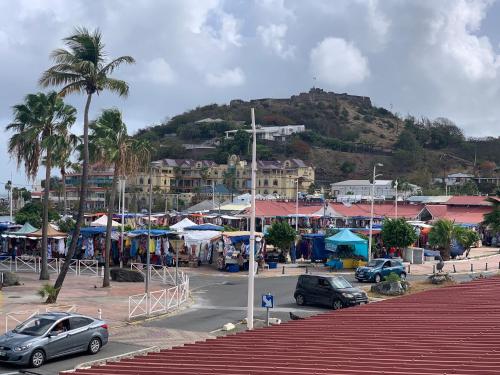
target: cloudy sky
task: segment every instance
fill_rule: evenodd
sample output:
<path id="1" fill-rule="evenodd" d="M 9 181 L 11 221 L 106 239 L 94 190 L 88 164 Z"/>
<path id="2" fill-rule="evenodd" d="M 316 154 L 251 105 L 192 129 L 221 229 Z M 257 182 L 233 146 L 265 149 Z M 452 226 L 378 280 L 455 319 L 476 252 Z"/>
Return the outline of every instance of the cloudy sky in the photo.
<path id="1" fill-rule="evenodd" d="M 48 57 L 51 50 L 62 47 L 61 38 L 70 34 L 74 26 L 99 27 L 102 31 L 109 56 L 131 55 L 138 61 L 135 65 L 121 69 L 114 74 L 129 81 L 131 87 L 129 99 L 124 100 L 104 93 L 93 101 L 93 117 L 104 108 L 115 106 L 122 109 L 129 128 L 134 131 L 199 105 L 227 102 L 235 98 L 287 97 L 315 86 L 334 91 L 370 96 L 375 104 L 405 115 L 448 117 L 465 129 L 466 134 L 472 136 L 499 136 L 500 121 L 500 4 L 493 1 L 469 0 L 289 0 L 122 0 L 0 0 L 0 77 L 3 88 L 0 92 L 0 120 L 6 125 L 11 119 L 11 106 L 22 101 L 24 94 L 38 91 L 37 82 L 41 72 L 52 64 Z M 23 170 L 18 171 L 6 152 L 8 133 L 0 139 L 0 187 L 13 172 L 15 183 L 26 184 Z M 72 96 L 68 101 L 81 110 L 85 101 L 82 97 Z M 80 133 L 81 118 L 73 131 Z"/>

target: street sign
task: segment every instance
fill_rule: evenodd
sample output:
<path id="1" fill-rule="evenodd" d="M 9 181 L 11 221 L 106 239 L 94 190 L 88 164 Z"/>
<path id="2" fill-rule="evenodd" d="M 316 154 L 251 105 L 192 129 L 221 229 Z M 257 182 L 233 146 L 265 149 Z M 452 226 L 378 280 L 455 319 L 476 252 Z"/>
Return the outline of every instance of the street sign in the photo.
<path id="1" fill-rule="evenodd" d="M 262 307 L 267 309 L 275 307 L 274 306 L 274 300 L 272 295 L 268 294 L 266 295 L 262 295 Z"/>

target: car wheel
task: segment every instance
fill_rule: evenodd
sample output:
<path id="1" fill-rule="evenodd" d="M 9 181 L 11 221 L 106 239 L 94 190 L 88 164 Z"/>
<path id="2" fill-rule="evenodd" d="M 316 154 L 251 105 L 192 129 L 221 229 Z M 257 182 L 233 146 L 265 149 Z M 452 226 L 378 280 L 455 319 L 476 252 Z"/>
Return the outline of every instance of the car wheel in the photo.
<path id="1" fill-rule="evenodd" d="M 100 351 L 101 347 L 101 342 L 99 338 L 93 338 L 90 342 L 88 346 L 88 352 L 91 354 L 96 354 Z"/>
<path id="2" fill-rule="evenodd" d="M 405 272 L 402 272 L 400 275 L 400 279 L 404 281 L 406 280 L 406 276 L 407 276 Z"/>
<path id="3" fill-rule="evenodd" d="M 30 358 L 30 363 L 31 367 L 36 368 L 42 366 L 45 361 L 45 354 L 42 350 L 38 349 L 34 351 L 33 352 Z"/>
<path id="4" fill-rule="evenodd" d="M 305 305 L 305 299 L 303 295 L 301 294 L 297 294 L 296 299 L 295 297 L 297 305 L 301 306 Z"/>
<path id="5" fill-rule="evenodd" d="M 334 310 L 338 310 L 342 308 L 343 308 L 343 304 L 341 300 L 336 299 L 335 301 L 334 299 L 332 306 Z"/>
<path id="6" fill-rule="evenodd" d="M 382 282 L 381 281 L 382 279 L 380 274 L 376 274 L 374 277 L 375 284 L 376 283 Z"/>

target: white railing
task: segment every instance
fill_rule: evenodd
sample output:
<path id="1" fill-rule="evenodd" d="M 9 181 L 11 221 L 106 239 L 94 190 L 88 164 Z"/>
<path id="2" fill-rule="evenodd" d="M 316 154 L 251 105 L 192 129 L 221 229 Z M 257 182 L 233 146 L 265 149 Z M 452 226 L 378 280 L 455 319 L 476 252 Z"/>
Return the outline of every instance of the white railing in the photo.
<path id="1" fill-rule="evenodd" d="M 5 332 L 7 332 L 12 329 L 10 327 L 12 322 L 16 326 L 26 320 L 39 313 L 39 312 L 40 311 L 37 310 L 33 311 L 27 311 L 11 312 L 6 314 L 5 317 Z"/>
<path id="2" fill-rule="evenodd" d="M 81 275 L 99 276 L 99 270 L 98 261 L 96 260 L 78 260 L 78 274 Z"/>
<path id="3" fill-rule="evenodd" d="M 57 258 L 48 258 L 47 263 L 48 272 L 59 273 L 60 269 L 60 263 L 63 261 L 61 261 Z M 41 266 L 39 266 L 39 269 L 41 269 Z M 40 261 L 41 261 L 40 257 L 39 260 Z"/>
<path id="4" fill-rule="evenodd" d="M 66 312 L 68 313 L 73 312 L 77 312 L 78 306 L 76 305 L 53 305 L 55 306 L 46 307 L 46 312 L 53 312 L 55 311 L 60 312 Z"/>
<path id="5" fill-rule="evenodd" d="M 153 281 L 159 281 L 165 284 L 176 285 L 175 276 L 169 267 L 165 266 L 155 265 L 150 265 L 149 272 L 149 279 Z M 145 278 L 146 272 L 147 265 L 143 263 L 130 263 L 130 269 L 140 272 Z M 181 278 L 178 275 L 178 281 L 182 282 Z"/>
<path id="6" fill-rule="evenodd" d="M 181 272 L 180 278 L 181 282 L 177 285 L 169 288 L 151 292 L 129 296 L 129 320 L 140 317 L 144 317 L 156 314 L 166 313 L 177 309 L 189 299 L 189 277 Z"/>
<path id="7" fill-rule="evenodd" d="M 12 262 L 10 257 L 8 258 L 4 258 L 4 259 L 0 261 L 0 270 L 3 271 L 12 271 Z"/>
<path id="8" fill-rule="evenodd" d="M 17 257 L 15 259 L 15 272 L 34 272 L 36 273 L 38 269 L 37 264 L 37 259 L 31 257 L 27 258 Z"/>

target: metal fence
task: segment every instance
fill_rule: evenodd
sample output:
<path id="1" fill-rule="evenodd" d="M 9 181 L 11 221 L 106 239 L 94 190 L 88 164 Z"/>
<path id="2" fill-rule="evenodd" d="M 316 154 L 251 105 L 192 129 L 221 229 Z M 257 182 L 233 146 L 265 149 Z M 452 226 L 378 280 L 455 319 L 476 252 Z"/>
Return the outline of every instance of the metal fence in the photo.
<path id="1" fill-rule="evenodd" d="M 177 309 L 189 299 L 189 277 L 180 271 L 180 283 L 176 286 L 147 293 L 138 294 L 130 296 L 128 300 L 129 310 L 129 320 L 136 318 L 171 312 Z"/>
<path id="2" fill-rule="evenodd" d="M 178 284 L 183 282 L 183 281 L 180 275 L 182 272 L 178 272 L 178 283 L 176 283 L 174 270 L 170 267 L 158 265 L 150 265 L 149 272 L 149 280 L 154 281 L 159 281 L 165 284 L 174 285 Z M 130 269 L 140 272 L 146 278 L 146 273 L 147 265 L 143 263 L 134 263 L 134 262 L 130 264 Z"/>

